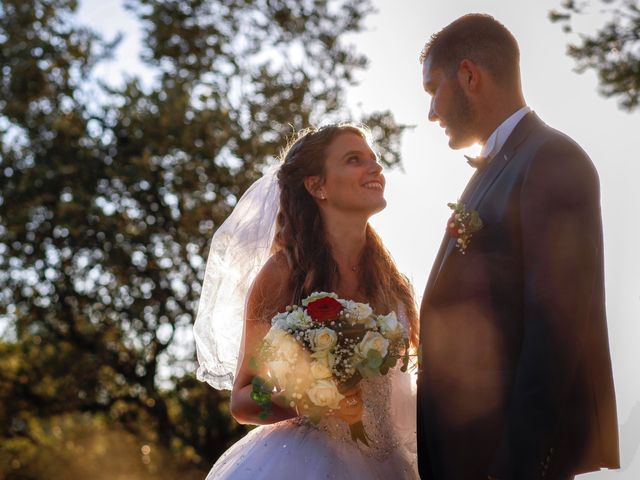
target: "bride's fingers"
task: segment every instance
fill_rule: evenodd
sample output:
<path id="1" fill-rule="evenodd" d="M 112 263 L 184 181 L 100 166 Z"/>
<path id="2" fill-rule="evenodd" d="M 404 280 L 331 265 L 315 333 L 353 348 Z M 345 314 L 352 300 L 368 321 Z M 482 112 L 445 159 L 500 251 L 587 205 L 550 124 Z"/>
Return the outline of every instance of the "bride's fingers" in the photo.
<path id="1" fill-rule="evenodd" d="M 341 407 L 344 408 L 351 407 L 355 406 L 361 402 L 361 397 L 358 397 L 360 396 L 353 394 L 355 395 L 349 395 L 344 397 L 340 402 Z"/>
<path id="2" fill-rule="evenodd" d="M 356 422 L 362 420 L 362 411 L 357 411 L 344 416 L 343 418 L 347 423 L 351 424 Z"/>
<path id="3" fill-rule="evenodd" d="M 352 407 L 358 405 L 362 404 L 362 395 L 358 393 L 355 393 L 351 395 L 345 395 L 341 402 L 343 405 Z"/>
<path id="4" fill-rule="evenodd" d="M 363 408 L 362 400 L 360 395 L 352 395 L 344 398 L 340 403 L 340 413 L 342 417 L 346 420 L 353 419 L 358 419 L 362 416 Z"/>

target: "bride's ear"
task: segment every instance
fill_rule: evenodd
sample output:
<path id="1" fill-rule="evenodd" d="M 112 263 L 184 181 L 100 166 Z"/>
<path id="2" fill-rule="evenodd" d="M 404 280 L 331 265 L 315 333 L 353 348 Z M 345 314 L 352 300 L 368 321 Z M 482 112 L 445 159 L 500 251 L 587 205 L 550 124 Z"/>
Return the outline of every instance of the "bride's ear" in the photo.
<path id="1" fill-rule="evenodd" d="M 325 200 L 326 196 L 323 189 L 323 184 L 321 176 L 309 176 L 304 179 L 304 186 L 311 196 L 318 200 Z"/>

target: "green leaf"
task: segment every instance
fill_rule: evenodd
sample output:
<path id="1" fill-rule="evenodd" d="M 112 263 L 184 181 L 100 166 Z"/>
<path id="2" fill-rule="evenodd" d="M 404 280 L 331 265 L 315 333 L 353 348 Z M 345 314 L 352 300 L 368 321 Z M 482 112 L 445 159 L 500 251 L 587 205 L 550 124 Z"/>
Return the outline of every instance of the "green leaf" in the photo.
<path id="1" fill-rule="evenodd" d="M 367 365 L 363 365 L 358 367 L 359 372 L 363 378 L 371 378 L 375 377 L 379 375 L 379 369 L 372 369 L 367 366 Z"/>
<path id="2" fill-rule="evenodd" d="M 389 371 L 391 369 L 395 367 L 397 363 L 398 359 L 398 357 L 394 355 L 388 355 L 384 360 L 384 361 L 380 367 L 380 372 L 382 375 L 386 375 Z"/>
<path id="3" fill-rule="evenodd" d="M 406 372 L 408 370 L 409 358 L 409 350 L 407 349 L 406 348 L 405 353 L 402 358 L 402 363 L 401 370 L 402 372 Z"/>
<path id="4" fill-rule="evenodd" d="M 317 424 L 321 421 L 323 417 L 322 413 L 316 410 L 315 410 L 308 412 L 306 415 L 313 424 Z"/>
<path id="5" fill-rule="evenodd" d="M 255 378 L 254 376 L 251 383 L 254 388 L 255 389 L 262 390 L 266 384 L 266 380 L 259 376 L 255 376 Z"/>
<path id="6" fill-rule="evenodd" d="M 481 229 L 483 225 L 483 223 L 477 211 L 472 211 L 471 214 L 471 218 L 469 224 L 470 228 L 475 232 Z"/>
<path id="7" fill-rule="evenodd" d="M 258 415 L 259 418 L 263 420 L 265 420 L 269 418 L 273 413 L 272 411 L 262 410 Z"/>
<path id="8" fill-rule="evenodd" d="M 367 368 L 374 370 L 379 369 L 382 364 L 383 359 L 380 353 L 374 350 L 369 350 L 367 354 L 366 363 Z"/>

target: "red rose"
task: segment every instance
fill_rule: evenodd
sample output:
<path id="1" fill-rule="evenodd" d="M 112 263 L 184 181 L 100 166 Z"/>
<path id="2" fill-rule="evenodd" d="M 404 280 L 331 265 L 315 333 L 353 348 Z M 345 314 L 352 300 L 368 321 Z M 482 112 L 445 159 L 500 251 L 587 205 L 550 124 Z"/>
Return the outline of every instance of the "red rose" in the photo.
<path id="1" fill-rule="evenodd" d="M 447 231 L 451 237 L 456 238 L 460 236 L 458 231 L 458 227 L 456 225 L 455 216 L 455 212 L 450 218 L 447 223 Z"/>
<path id="2" fill-rule="evenodd" d="M 307 309 L 308 315 L 315 321 L 321 322 L 323 323 L 335 320 L 343 309 L 343 305 L 333 298 L 329 297 L 323 297 L 308 304 Z"/>

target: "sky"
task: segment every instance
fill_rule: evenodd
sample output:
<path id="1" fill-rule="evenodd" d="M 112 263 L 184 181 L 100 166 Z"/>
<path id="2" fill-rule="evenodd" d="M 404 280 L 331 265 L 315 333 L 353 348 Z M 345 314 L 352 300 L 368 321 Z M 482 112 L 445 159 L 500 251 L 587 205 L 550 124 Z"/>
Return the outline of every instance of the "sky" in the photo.
<path id="1" fill-rule="evenodd" d="M 524 94 L 528 104 L 547 124 L 566 133 L 581 145 L 591 157 L 600 174 L 605 246 L 605 271 L 609 333 L 621 435 L 622 470 L 581 475 L 579 480 L 640 479 L 640 371 L 640 249 L 640 224 L 633 206 L 640 176 L 640 160 L 636 147 L 640 123 L 640 112 L 627 113 L 620 110 L 615 99 L 605 99 L 597 93 L 597 78 L 593 72 L 576 74 L 573 60 L 566 55 L 566 44 L 573 38 L 547 19 L 548 10 L 560 7 L 561 0 L 538 0 L 534 2 L 519 0 L 373 0 L 377 12 L 367 19 L 367 31 L 351 38 L 358 50 L 369 58 L 369 68 L 359 75 L 359 85 L 348 91 L 348 102 L 353 111 L 392 110 L 398 122 L 415 126 L 404 135 L 402 146 L 403 170 L 386 171 L 388 208 L 371 219 L 404 274 L 412 280 L 419 302 L 450 212 L 446 204 L 457 200 L 472 173 L 463 156 L 471 151 L 451 151 L 442 129 L 427 120 L 429 98 L 421 87 L 421 67 L 417 60 L 420 50 L 430 35 L 465 13 L 476 12 L 489 13 L 508 27 L 519 41 Z M 121 0 L 80 0 L 79 20 L 109 35 L 121 30 L 126 35 L 116 54 L 116 60 L 102 69 L 105 76 L 114 76 L 123 71 L 143 74 L 138 58 L 140 35 L 135 18 L 121 8 Z M 597 11 L 600 1 L 594 3 L 593 14 L 582 17 L 577 25 L 583 33 L 593 33 L 603 19 Z"/>

